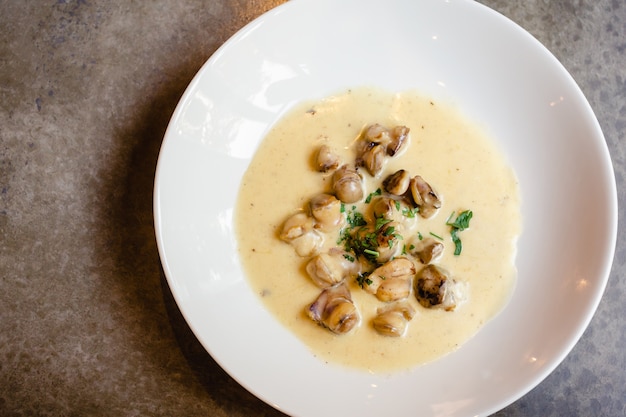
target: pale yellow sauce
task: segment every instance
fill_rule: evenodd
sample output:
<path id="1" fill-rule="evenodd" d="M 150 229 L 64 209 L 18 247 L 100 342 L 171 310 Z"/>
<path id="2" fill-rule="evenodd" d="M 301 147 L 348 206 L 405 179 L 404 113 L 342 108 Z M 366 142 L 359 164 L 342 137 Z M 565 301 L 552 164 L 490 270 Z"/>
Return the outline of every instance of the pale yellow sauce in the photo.
<path id="1" fill-rule="evenodd" d="M 250 284 L 276 318 L 299 337 L 321 360 L 376 372 L 386 372 L 409 368 L 438 358 L 456 349 L 470 338 L 505 306 L 514 287 L 516 276 L 514 261 L 517 237 L 521 229 L 519 192 L 515 175 L 491 139 L 479 128 L 467 120 L 457 110 L 412 93 L 392 94 L 363 87 L 314 103 L 306 103 L 298 106 L 279 122 L 261 144 L 244 176 L 238 198 L 235 217 L 240 256 Z M 443 205 L 436 216 L 427 220 L 419 218 L 417 229 L 424 235 L 434 233 L 445 238 L 445 253 L 436 263 L 451 272 L 454 277 L 469 283 L 469 300 L 452 312 L 421 307 L 412 294 L 409 298 L 417 312 L 403 338 L 384 337 L 374 331 L 370 322 L 381 302 L 351 282 L 352 297 L 361 314 L 361 324 L 347 335 L 336 335 L 316 324 L 304 314 L 305 309 L 321 292 L 303 270 L 308 260 L 297 256 L 292 246 L 278 238 L 283 222 L 298 210 L 303 210 L 312 196 L 330 190 L 331 175 L 315 172 L 312 158 L 321 144 L 328 144 L 342 155 L 344 162 L 354 162 L 352 143 L 364 126 L 377 122 L 389 127 L 406 124 L 410 129 L 411 141 L 407 150 L 398 157 L 390 159 L 380 179 L 367 181 L 374 190 L 383 178 L 401 168 L 408 170 L 412 175 L 420 175 L 434 187 L 443 199 Z M 449 227 L 444 224 L 450 213 L 466 209 L 474 211 L 470 228 L 460 233 L 464 248 L 460 256 L 454 256 Z M 332 238 L 326 240 L 327 246 L 336 246 Z"/>

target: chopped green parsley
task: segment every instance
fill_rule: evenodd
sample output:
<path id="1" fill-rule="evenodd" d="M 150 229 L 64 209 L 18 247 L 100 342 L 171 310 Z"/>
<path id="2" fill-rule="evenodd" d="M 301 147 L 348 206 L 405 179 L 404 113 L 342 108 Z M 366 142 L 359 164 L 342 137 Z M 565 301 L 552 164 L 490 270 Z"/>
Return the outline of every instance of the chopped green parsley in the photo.
<path id="1" fill-rule="evenodd" d="M 460 232 L 468 228 L 469 228 L 469 224 L 473 214 L 471 210 L 466 210 L 458 214 L 458 215 L 454 221 L 451 220 L 454 216 L 454 212 L 450 215 L 445 224 L 451 227 L 450 231 L 452 240 L 455 245 L 455 249 L 454 254 L 456 256 L 460 255 L 462 251 L 462 242 L 458 236 L 458 232 Z"/>

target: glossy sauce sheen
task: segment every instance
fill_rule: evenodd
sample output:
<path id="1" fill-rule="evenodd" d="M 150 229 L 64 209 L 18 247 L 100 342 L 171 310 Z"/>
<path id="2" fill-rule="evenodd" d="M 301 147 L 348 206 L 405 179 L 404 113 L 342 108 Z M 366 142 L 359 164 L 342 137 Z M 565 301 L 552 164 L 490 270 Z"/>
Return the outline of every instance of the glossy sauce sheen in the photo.
<path id="1" fill-rule="evenodd" d="M 325 361 L 375 372 L 388 372 L 412 367 L 435 359 L 455 350 L 472 336 L 504 307 L 514 287 L 516 276 L 514 261 L 517 237 L 521 229 L 519 192 L 515 175 L 491 139 L 454 109 L 410 92 L 395 94 L 364 88 L 337 95 L 318 102 L 299 105 L 278 122 L 261 144 L 244 176 L 238 198 L 235 218 L 240 256 L 250 284 L 269 310 L 307 345 L 316 356 Z M 420 307 L 412 293 L 409 300 L 417 311 L 404 338 L 384 337 L 372 330 L 371 321 L 381 303 L 374 296 L 365 292 L 354 282 L 349 283 L 353 299 L 361 314 L 361 324 L 347 335 L 335 335 L 316 324 L 306 316 L 305 310 L 321 291 L 308 277 L 304 269 L 308 259 L 299 257 L 291 246 L 278 238 L 283 222 L 296 211 L 306 209 L 309 199 L 318 193 L 331 191 L 331 173 L 320 173 L 314 170 L 314 156 L 320 145 L 327 144 L 342 156 L 342 162 L 354 162 L 353 142 L 364 127 L 373 123 L 379 123 L 386 126 L 405 125 L 410 128 L 410 146 L 401 154 L 389 160 L 381 177 L 373 180 L 366 172 L 367 193 L 376 189 L 387 175 L 403 167 L 413 176 L 420 174 L 439 194 L 444 202 L 437 215 L 427 220 L 418 217 L 416 230 L 426 237 L 433 233 L 444 238 L 445 254 L 435 262 L 446 269 L 456 278 L 470 283 L 469 300 L 452 312 Z M 470 228 L 459 233 L 464 248 L 460 256 L 453 256 L 454 246 L 450 239 L 450 227 L 445 225 L 449 215 L 467 209 L 474 211 Z M 326 238 L 326 247 L 337 246 L 335 235 Z"/>

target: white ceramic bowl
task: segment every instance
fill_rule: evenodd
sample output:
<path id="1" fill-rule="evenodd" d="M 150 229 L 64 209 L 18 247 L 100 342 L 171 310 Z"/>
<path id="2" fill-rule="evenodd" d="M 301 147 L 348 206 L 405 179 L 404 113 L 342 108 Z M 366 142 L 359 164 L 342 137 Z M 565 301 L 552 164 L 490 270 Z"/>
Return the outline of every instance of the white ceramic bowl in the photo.
<path id="1" fill-rule="evenodd" d="M 293 0 L 265 14 L 238 32 L 209 59 L 188 87 L 173 116 L 163 142 L 156 175 L 154 205 L 158 245 L 167 280 L 183 315 L 203 346 L 232 377 L 265 402 L 293 416 L 470 416 L 491 414 L 516 400 L 544 379 L 567 355 L 590 321 L 605 288 L 613 257 L 617 227 L 617 203 L 614 176 L 605 141 L 593 112 L 573 79 L 549 52 L 524 30 L 498 13 L 468 0 Z M 474 121 L 485 126 L 496 139 L 519 177 L 522 197 L 523 232 L 519 241 L 517 263 L 519 275 L 516 289 L 507 308 L 458 351 L 425 366 L 389 375 L 375 375 L 322 363 L 268 313 L 248 285 L 238 262 L 232 219 L 239 181 L 264 134 L 294 103 L 362 85 L 372 85 L 392 91 L 414 89 L 457 106 Z"/>

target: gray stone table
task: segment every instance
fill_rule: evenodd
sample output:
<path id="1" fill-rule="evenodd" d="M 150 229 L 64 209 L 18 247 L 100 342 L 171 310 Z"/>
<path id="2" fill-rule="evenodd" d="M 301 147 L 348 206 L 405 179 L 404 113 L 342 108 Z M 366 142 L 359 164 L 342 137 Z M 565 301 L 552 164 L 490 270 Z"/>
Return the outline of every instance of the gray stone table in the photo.
<path id="1" fill-rule="evenodd" d="M 152 214 L 152 187 L 159 148 L 170 116 L 178 100 L 196 71 L 226 39 L 259 14 L 280 4 L 281 0 L 146 1 L 96 0 L 0 1 L 0 416 L 279 416 L 278 412 L 251 395 L 227 375 L 200 346 L 183 319 L 164 280 L 155 242 Z M 545 44 L 574 76 L 593 107 L 605 134 L 615 167 L 620 200 L 625 197 L 624 179 L 626 172 L 626 4 L 621 0 L 485 0 L 485 4 L 514 20 Z M 607 291 L 587 331 L 564 362 L 534 390 L 496 415 L 503 416 L 626 416 L 626 287 L 625 280 L 626 243 L 620 222 L 616 256 Z"/>

